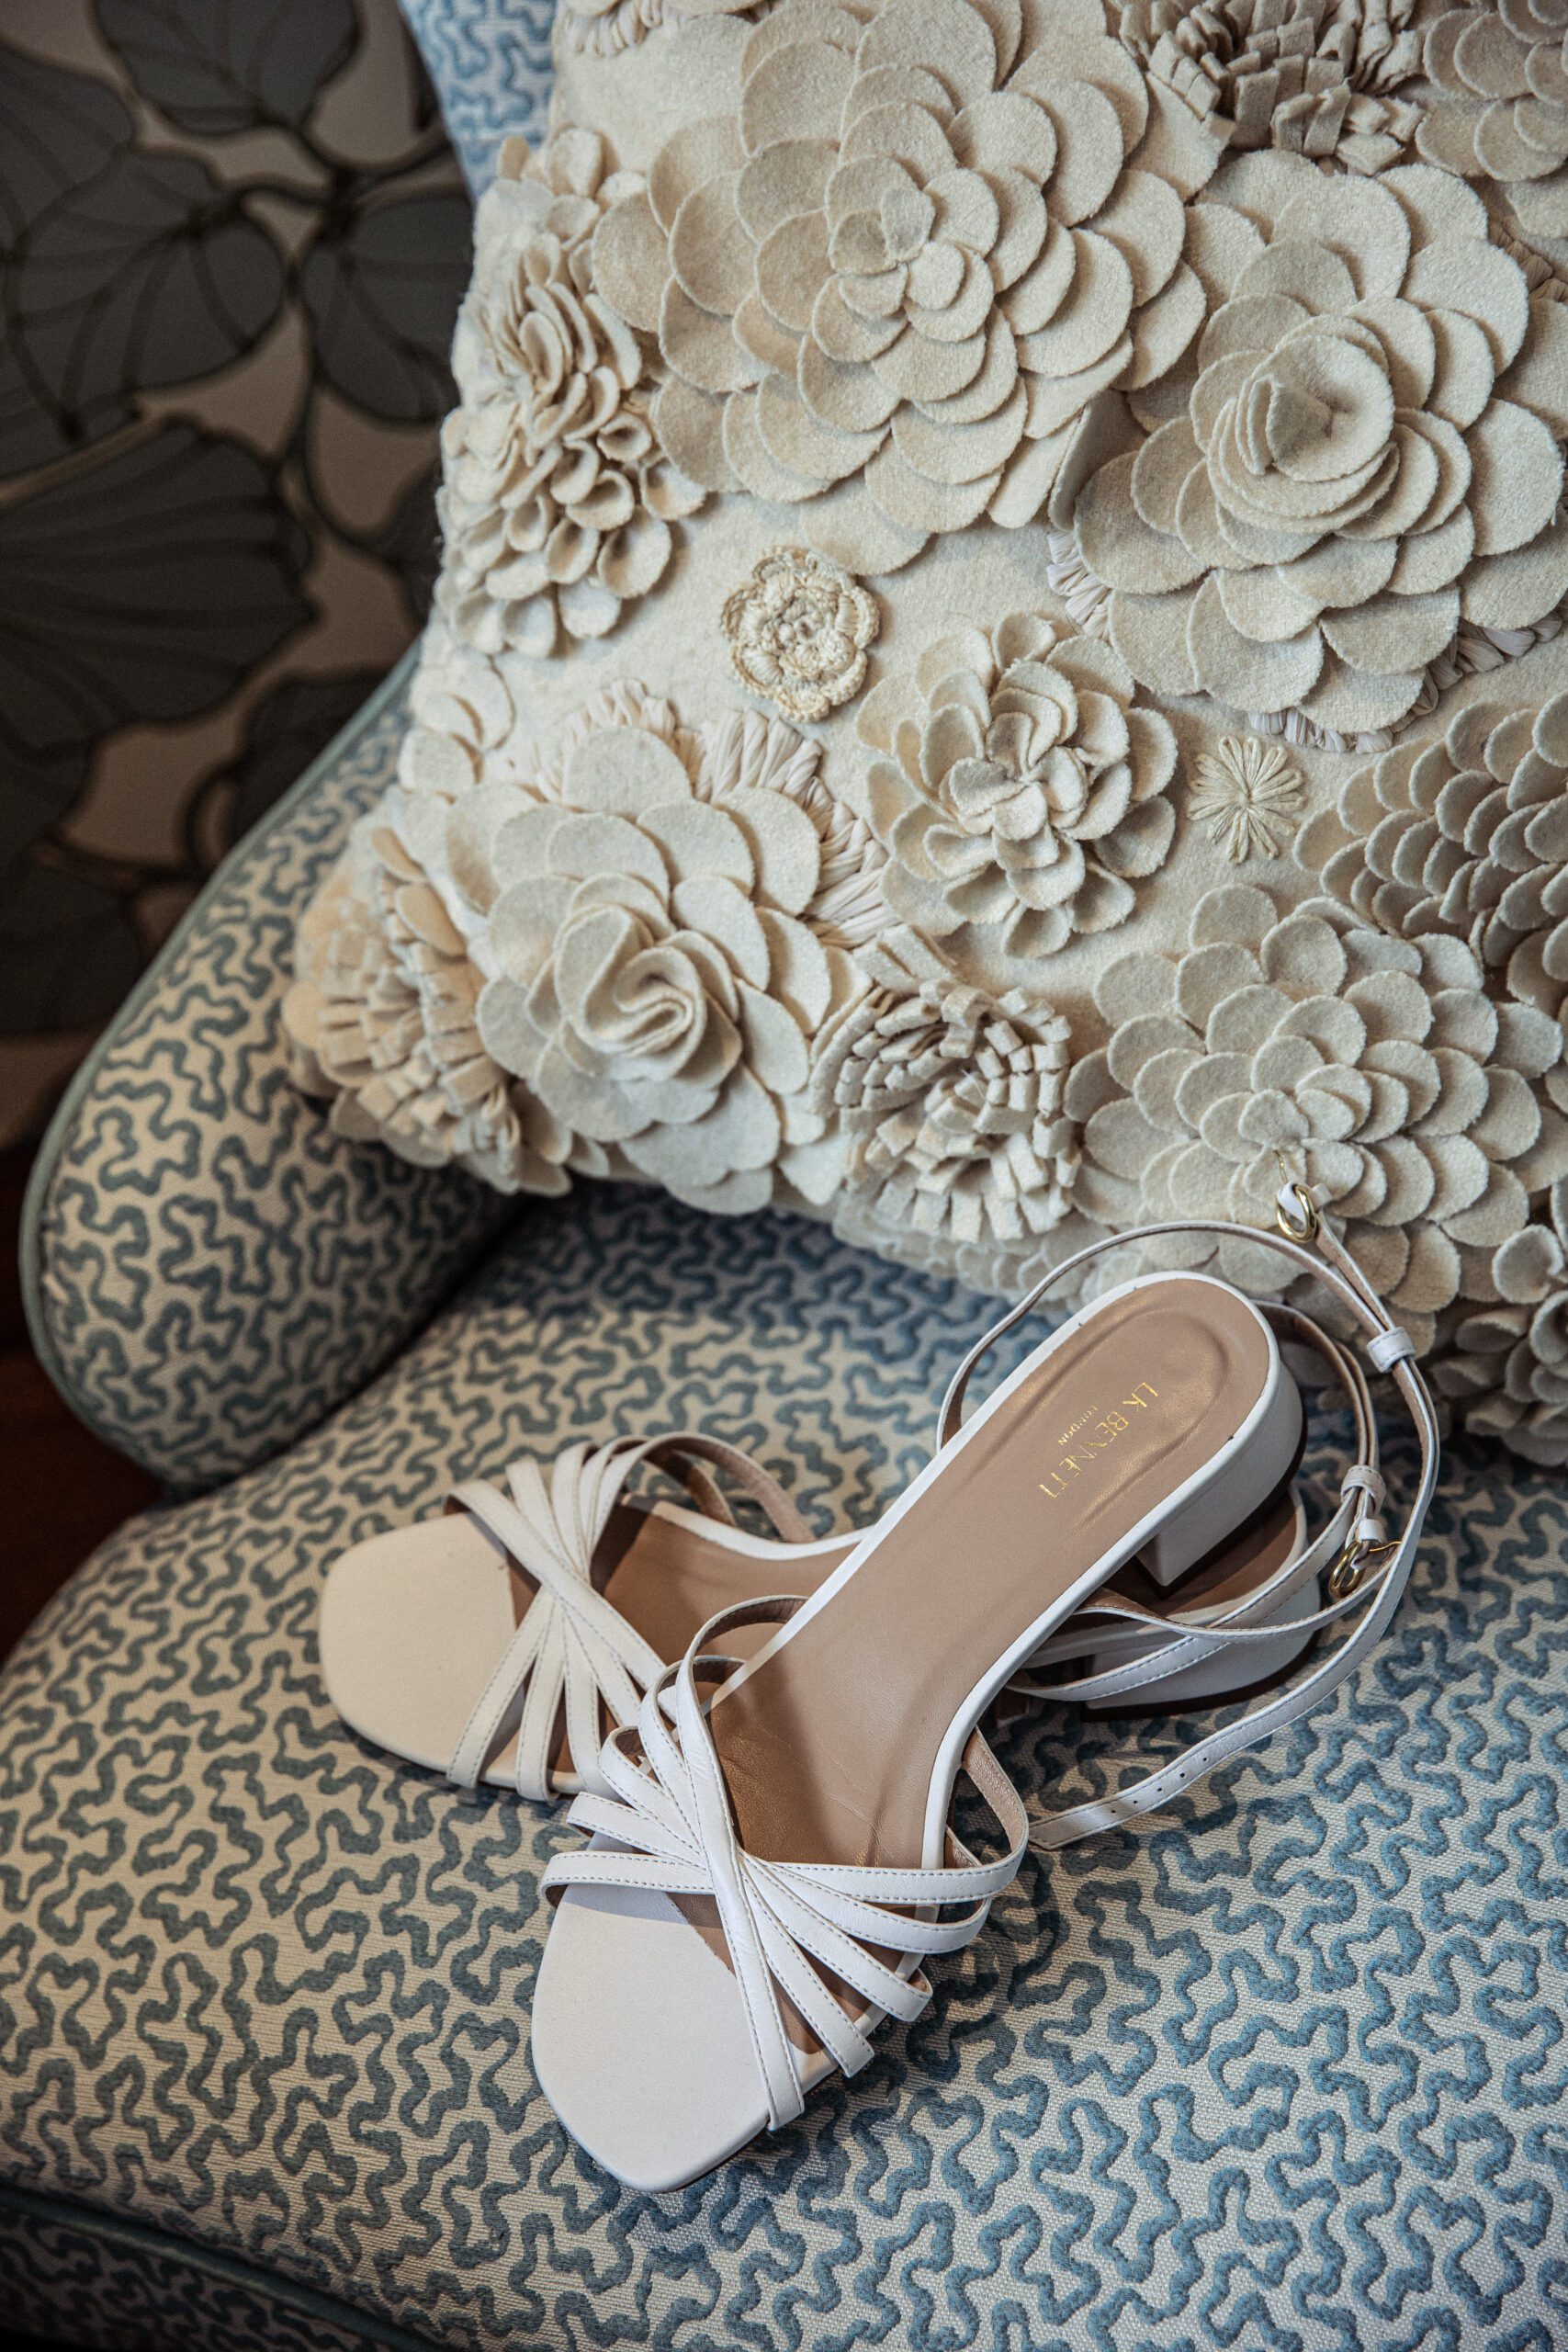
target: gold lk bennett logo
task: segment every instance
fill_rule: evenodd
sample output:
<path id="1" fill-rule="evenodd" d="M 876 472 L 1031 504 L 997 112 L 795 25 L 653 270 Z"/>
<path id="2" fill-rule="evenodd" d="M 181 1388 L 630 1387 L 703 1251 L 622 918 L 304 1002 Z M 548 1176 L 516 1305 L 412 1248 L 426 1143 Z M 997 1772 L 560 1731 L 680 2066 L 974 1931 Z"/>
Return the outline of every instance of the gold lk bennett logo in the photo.
<path id="1" fill-rule="evenodd" d="M 1144 1381 L 1110 1411 L 1097 1416 L 1092 1410 L 1078 1417 L 1058 1436 L 1058 1443 L 1074 1449 L 1063 1453 L 1055 1468 L 1039 1484 L 1041 1491 L 1053 1500 L 1066 1491 L 1071 1482 L 1114 1445 L 1120 1437 L 1134 1426 L 1137 1413 L 1147 1411 L 1159 1394 L 1153 1385 Z"/>

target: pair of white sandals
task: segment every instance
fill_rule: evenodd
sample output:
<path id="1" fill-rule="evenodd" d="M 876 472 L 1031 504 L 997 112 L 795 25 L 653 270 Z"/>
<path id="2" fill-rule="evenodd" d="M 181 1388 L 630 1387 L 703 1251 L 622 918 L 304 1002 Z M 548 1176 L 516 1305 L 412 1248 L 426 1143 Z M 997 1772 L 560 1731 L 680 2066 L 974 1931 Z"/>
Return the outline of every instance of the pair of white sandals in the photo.
<path id="1" fill-rule="evenodd" d="M 636 2189 L 674 2190 L 798 2115 L 818 2082 L 863 2066 L 885 2020 L 910 2021 L 931 1996 L 923 1962 L 973 1939 L 1031 1845 L 1044 1851 L 1163 1806 L 1216 1764 L 1303 1715 L 1349 1672 L 1386 1627 L 1406 1579 L 1438 1472 L 1438 1429 L 1410 1346 L 1301 1185 L 1284 1186 L 1270 1247 L 1325 1283 L 1376 1372 L 1391 1374 L 1418 1432 L 1421 1473 L 1400 1536 L 1385 1534 L 1373 1403 L 1357 1356 L 1296 1308 L 1261 1308 L 1207 1272 L 1148 1273 L 1107 1293 L 1047 1338 L 964 1422 L 959 1412 L 974 1365 L 1055 1284 L 1130 1238 L 1224 1237 L 1233 1227 L 1190 1220 L 1095 1244 L 1056 1270 L 976 1346 L 947 1393 L 936 1455 L 889 1511 L 854 1541 L 813 1542 L 779 1484 L 739 1452 L 701 1433 L 570 1448 L 547 1475 L 527 1459 L 509 1468 L 510 1493 L 479 1480 L 456 1488 L 445 1515 L 363 1543 L 333 1565 L 323 1599 L 320 1652 L 330 1697 L 354 1729 L 414 1763 L 539 1801 L 568 1794 L 589 1843 L 551 1861 L 542 1882 L 555 1906 L 534 2003 L 533 2064 L 557 2115 L 594 2160 Z M 1008 1688 L 1109 1709 L 1191 1705 L 1263 1685 L 1266 1694 L 1163 1769 L 1102 1800 L 1032 1818 L 978 1730 L 980 1717 Z M 1349 1402 L 1356 1455 L 1328 1522 L 1312 1535 L 1292 1487 L 1304 1419 L 1280 1346 L 1312 1348 Z M 949 1826 L 958 1775 L 968 1777 L 998 1824 L 1006 1850 L 982 1862 Z M 692 1507 L 633 1498 L 628 1482 L 645 1464 L 675 1473 Z M 775 1541 L 737 1527 L 717 1480 L 727 1474 L 764 1510 Z M 1302 1681 L 1270 1691 L 1320 1631 L 1349 1619 L 1344 1637 Z"/>

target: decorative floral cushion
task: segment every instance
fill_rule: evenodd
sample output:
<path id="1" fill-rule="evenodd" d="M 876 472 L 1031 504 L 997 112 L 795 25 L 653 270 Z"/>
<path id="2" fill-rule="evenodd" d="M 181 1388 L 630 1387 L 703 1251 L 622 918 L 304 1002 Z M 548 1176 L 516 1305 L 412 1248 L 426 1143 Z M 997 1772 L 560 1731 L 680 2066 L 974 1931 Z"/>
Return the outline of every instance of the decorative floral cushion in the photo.
<path id="1" fill-rule="evenodd" d="M 1297 0 L 564 0 L 549 137 L 502 145 L 455 354 L 462 402 L 446 425 L 445 563 L 399 777 L 304 920 L 287 1017 L 299 1072 L 344 1130 L 516 1191 L 561 1192 L 575 1175 L 656 1182 L 704 1209 L 805 1208 L 855 1242 L 1010 1292 L 1096 1231 L 1193 1212 L 1265 1222 L 1282 1169 L 1323 1185 L 1463 1422 L 1549 1463 L 1568 1457 L 1568 85 L 1561 5 Z M 1243 1235 L 1213 1253 L 1233 1279 L 1267 1289 L 1273 1268 Z"/>

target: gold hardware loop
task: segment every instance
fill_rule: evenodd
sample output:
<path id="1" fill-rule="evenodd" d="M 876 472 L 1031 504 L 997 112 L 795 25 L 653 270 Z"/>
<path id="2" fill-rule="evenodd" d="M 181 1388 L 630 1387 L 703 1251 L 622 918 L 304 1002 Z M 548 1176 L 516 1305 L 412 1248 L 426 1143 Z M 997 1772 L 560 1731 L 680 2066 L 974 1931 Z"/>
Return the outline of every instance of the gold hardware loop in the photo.
<path id="1" fill-rule="evenodd" d="M 1301 1182 L 1292 1181 L 1285 1188 L 1300 1211 L 1301 1223 L 1293 1222 L 1288 1214 L 1283 1200 L 1276 1204 L 1276 1222 L 1278 1228 L 1284 1237 L 1300 1244 L 1314 1239 L 1319 1228 L 1319 1212 L 1312 1195 Z"/>
<path id="2" fill-rule="evenodd" d="M 1390 1540 L 1373 1544 L 1359 1544 L 1353 1540 L 1347 1544 L 1329 1573 L 1326 1581 L 1331 1599 L 1337 1600 L 1347 1598 L 1357 1590 L 1359 1584 L 1363 1564 L 1370 1559 L 1394 1552 L 1398 1547 L 1397 1541 Z"/>

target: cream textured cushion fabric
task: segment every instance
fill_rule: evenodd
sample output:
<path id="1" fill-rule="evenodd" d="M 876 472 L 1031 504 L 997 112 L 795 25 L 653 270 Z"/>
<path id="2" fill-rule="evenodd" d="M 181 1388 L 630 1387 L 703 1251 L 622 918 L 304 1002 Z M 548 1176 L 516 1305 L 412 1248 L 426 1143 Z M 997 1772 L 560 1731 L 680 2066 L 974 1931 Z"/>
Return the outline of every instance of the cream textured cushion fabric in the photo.
<path id="1" fill-rule="evenodd" d="M 1012 1292 L 1095 1230 L 1199 1211 L 1263 1221 L 1283 1169 L 1323 1186 L 1465 1425 L 1545 1462 L 1568 1460 L 1568 640 L 1563 466 L 1568 415 L 1568 10 L 1547 0 L 1446 9 L 1421 0 L 570 0 L 559 16 L 551 135 L 502 147 L 455 352 L 461 402 L 446 427 L 446 560 L 398 777 L 303 920 L 286 1016 L 299 1074 L 344 1131 L 516 1192 L 559 1193 L 577 1176 L 651 1181 L 705 1210 L 806 1209 L 856 1243 Z M 1273 1273 L 1243 1234 L 1218 1253 L 1232 1278 L 1266 1290 Z"/>

